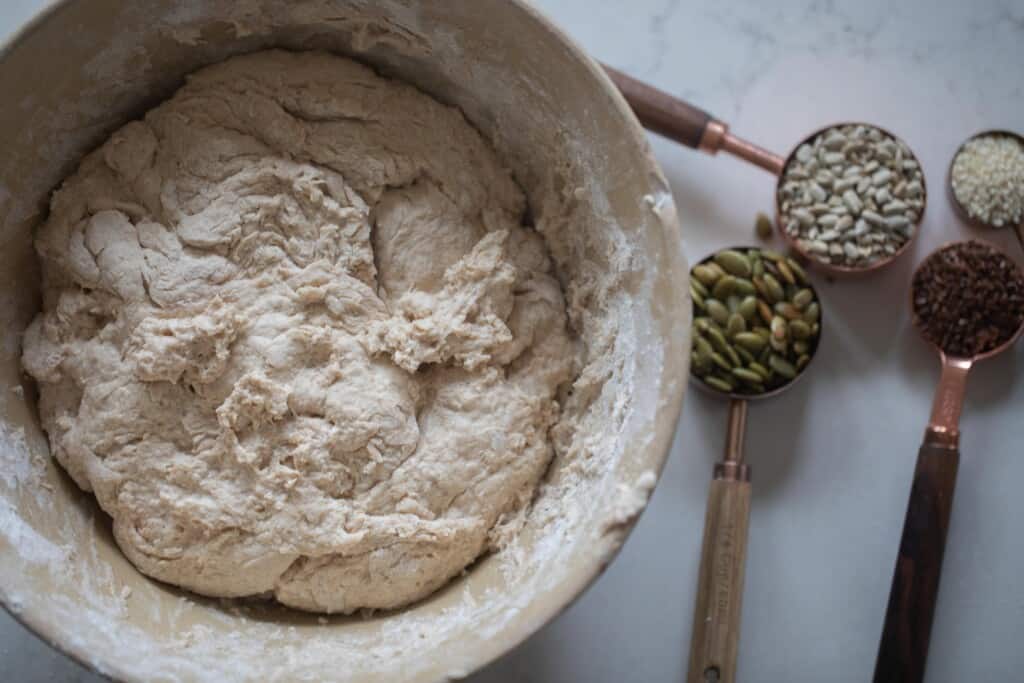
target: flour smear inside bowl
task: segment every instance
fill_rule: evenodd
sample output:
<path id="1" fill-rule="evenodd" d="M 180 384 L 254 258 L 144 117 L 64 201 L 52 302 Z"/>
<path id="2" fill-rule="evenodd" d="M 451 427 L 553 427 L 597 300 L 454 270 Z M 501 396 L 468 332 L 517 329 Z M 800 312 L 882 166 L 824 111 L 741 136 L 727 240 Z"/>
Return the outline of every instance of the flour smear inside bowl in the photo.
<path id="1" fill-rule="evenodd" d="M 213 597 L 269 596 L 299 609 L 327 612 L 399 607 L 428 595 L 515 532 L 552 457 L 563 395 L 580 368 L 578 344 L 570 335 L 565 301 L 544 238 L 524 223 L 526 198 L 491 147 L 457 110 L 354 62 L 327 54 L 274 51 L 239 57 L 199 71 L 168 101 L 114 133 L 54 194 L 49 217 L 35 238 L 44 276 L 44 304 L 24 337 L 23 366 L 39 384 L 41 420 L 57 460 L 112 518 L 115 538 L 127 557 L 145 574 Z"/>

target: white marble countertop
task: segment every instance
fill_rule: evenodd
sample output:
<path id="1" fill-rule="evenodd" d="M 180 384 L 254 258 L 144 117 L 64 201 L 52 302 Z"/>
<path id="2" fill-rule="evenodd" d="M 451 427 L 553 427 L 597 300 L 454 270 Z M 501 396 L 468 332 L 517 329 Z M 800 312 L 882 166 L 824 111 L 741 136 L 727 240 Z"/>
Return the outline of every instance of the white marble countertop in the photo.
<path id="1" fill-rule="evenodd" d="M 963 138 L 982 128 L 1024 129 L 1024 5 L 1018 0 L 972 2 L 803 0 L 700 3 L 677 0 L 538 0 L 539 6 L 598 58 L 700 105 L 731 124 L 734 131 L 782 154 L 813 128 L 840 120 L 871 120 L 903 137 L 923 162 L 931 194 L 922 235 L 912 254 L 890 269 L 867 280 L 819 285 L 826 307 L 826 337 L 812 376 L 781 398 L 751 407 L 747 452 L 754 471 L 754 493 L 739 667 L 741 681 L 864 682 L 871 677 L 913 466 L 937 373 L 937 362 L 910 328 L 905 303 L 910 269 L 929 249 L 971 233 L 952 216 L 942 185 L 950 156 Z M 725 407 L 693 392 L 687 399 L 671 458 L 652 501 L 616 562 L 574 606 L 522 646 L 474 677 L 474 683 L 681 681 L 687 653 L 707 483 L 724 438 Z M 963 425 L 962 459 L 929 660 L 928 683 L 1020 680 L 1024 659 L 1020 633 L 1024 623 L 1024 552 L 1018 521 L 1024 514 L 1019 482 L 1024 481 L 1024 378 L 1024 345 L 979 367 L 972 377 Z M 691 257 L 700 257 L 718 245 L 753 242 L 753 217 L 771 205 L 774 179 L 733 159 L 704 156 L 655 138 L 654 149 L 673 188 Z M 21 683 L 101 680 L 51 650 L 0 613 L 0 678 Z M 4 0 L 0 5 L 0 35 L 14 31 L 44 0 Z M 986 235 L 1020 256 L 1010 234 Z"/>

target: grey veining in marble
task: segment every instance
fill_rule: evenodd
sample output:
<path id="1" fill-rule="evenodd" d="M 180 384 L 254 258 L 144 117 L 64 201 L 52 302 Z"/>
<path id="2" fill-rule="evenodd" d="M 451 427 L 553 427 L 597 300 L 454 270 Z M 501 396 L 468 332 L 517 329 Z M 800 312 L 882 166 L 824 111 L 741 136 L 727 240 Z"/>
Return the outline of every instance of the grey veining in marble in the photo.
<path id="1" fill-rule="evenodd" d="M 740 660 L 741 682 L 861 683 L 871 676 L 915 456 L 938 367 L 911 330 L 904 306 L 910 269 L 930 248 L 967 234 L 949 209 L 941 187 L 949 157 L 963 138 L 981 128 L 1006 127 L 1024 131 L 1024 1 L 909 0 L 905 2 L 817 0 L 698 2 L 679 0 L 537 0 L 537 4 L 596 57 L 705 107 L 731 124 L 734 131 L 783 154 L 810 130 L 834 121 L 857 119 L 873 121 L 904 137 L 922 161 L 931 194 L 921 239 L 907 259 L 866 282 L 821 284 L 827 315 L 824 343 L 812 377 L 778 400 L 752 407 L 748 454 L 754 470 L 754 493 Z M 688 397 L 670 460 L 648 509 L 614 564 L 574 606 L 515 651 L 471 678 L 474 683 L 681 682 L 685 663 L 708 477 L 724 437 L 725 407 L 695 393 Z M 1024 552 L 1018 521 L 1024 514 L 1018 483 L 1024 479 L 1024 386 L 1024 346 L 979 367 L 971 382 L 963 427 L 963 456 L 932 643 L 928 683 L 1021 680 L 1024 657 L 1020 633 L 1024 623 Z M 695 258 L 722 244 L 751 242 L 755 212 L 771 206 L 774 179 L 733 159 L 705 157 L 654 137 L 653 146 L 671 184 L 684 226 L 686 253 Z M 4 615 L 0 615 L 0 679 L 26 683 L 100 680 L 50 650 Z M 12 31 L 42 0 L 5 0 L 0 6 L 0 34 Z M 1016 248 L 1008 233 L 988 236 L 1012 251 Z"/>

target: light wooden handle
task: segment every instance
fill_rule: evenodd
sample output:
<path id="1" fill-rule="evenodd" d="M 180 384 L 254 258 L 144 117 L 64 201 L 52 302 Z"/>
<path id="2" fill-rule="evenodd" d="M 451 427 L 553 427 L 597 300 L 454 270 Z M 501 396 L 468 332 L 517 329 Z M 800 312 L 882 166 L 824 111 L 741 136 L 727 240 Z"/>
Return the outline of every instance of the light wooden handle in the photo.
<path id="1" fill-rule="evenodd" d="M 697 598 L 694 616 L 687 683 L 731 683 L 735 681 L 750 504 L 751 486 L 749 481 L 716 479 L 711 483 L 706 514 Z"/>

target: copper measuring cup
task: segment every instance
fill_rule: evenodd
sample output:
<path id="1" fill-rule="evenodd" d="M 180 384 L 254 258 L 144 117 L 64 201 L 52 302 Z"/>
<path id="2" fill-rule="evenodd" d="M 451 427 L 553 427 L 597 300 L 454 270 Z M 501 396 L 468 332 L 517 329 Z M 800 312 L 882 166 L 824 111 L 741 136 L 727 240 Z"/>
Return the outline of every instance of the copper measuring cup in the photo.
<path id="1" fill-rule="evenodd" d="M 831 128 L 857 122 L 841 122 L 820 128 L 798 142 L 785 158 L 732 134 L 727 124 L 696 107 L 603 64 L 605 71 L 624 97 L 643 126 L 649 130 L 687 146 L 713 155 L 721 150 L 770 172 L 778 178 L 775 199 L 775 223 L 778 231 L 793 251 L 824 272 L 840 276 L 873 272 L 893 262 L 908 250 L 919 232 L 927 205 L 927 185 L 922 174 L 922 206 L 910 237 L 893 253 L 862 267 L 844 266 L 825 262 L 810 254 L 782 227 L 779 193 L 783 172 L 802 145 L 810 142 L 821 133 Z M 897 141 L 901 138 L 874 124 L 863 124 L 876 128 Z"/>
<path id="2" fill-rule="evenodd" d="M 1007 137 L 1017 140 L 1024 149 L 1024 136 L 1008 130 L 996 129 L 981 131 L 971 136 L 959 146 L 951 159 L 947 174 L 947 194 L 953 207 L 959 218 L 972 227 L 978 229 L 986 229 L 997 230 L 1009 228 L 1013 230 L 1022 249 L 1024 249 L 1024 221 L 1014 226 L 994 226 L 970 215 L 957 197 L 953 189 L 953 167 L 957 158 L 967 144 L 974 140 L 982 137 L 997 136 Z"/>
<path id="3" fill-rule="evenodd" d="M 926 339 L 940 353 L 941 371 L 928 424 L 918 456 L 876 663 L 874 683 L 916 683 L 923 679 L 959 460 L 959 424 L 969 371 L 978 362 L 997 355 L 1010 348 L 1024 334 L 1024 319 L 1010 338 L 995 348 L 972 357 L 959 357 L 948 354 Z M 957 244 L 940 246 L 929 258 Z"/>
<path id="4" fill-rule="evenodd" d="M 770 398 L 790 389 L 808 372 L 820 347 L 824 326 L 824 311 L 822 306 L 819 319 L 820 330 L 816 345 L 809 350 L 810 361 L 791 381 L 769 391 L 757 394 L 728 393 L 712 388 L 691 373 L 691 381 L 706 394 L 729 399 L 728 422 L 723 459 L 714 466 L 707 503 L 687 677 L 687 683 L 731 683 L 735 682 L 751 496 L 751 467 L 744 462 L 744 447 L 748 402 Z M 806 282 L 817 301 L 821 301 L 813 284 Z M 706 263 L 714 257 L 713 253 L 695 265 Z M 741 251 L 745 247 L 732 247 Z"/>

